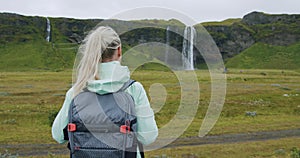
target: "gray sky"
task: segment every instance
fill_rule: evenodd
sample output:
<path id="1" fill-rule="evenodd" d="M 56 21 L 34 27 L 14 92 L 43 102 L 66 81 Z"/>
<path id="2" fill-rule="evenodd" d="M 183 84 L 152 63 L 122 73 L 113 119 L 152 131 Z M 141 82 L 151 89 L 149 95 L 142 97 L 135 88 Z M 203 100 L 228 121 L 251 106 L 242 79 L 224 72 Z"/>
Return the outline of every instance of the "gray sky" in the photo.
<path id="1" fill-rule="evenodd" d="M 0 12 L 11 12 L 26 15 L 57 17 L 65 17 L 85 19 L 90 18 L 105 19 L 113 17 L 120 19 L 155 19 L 165 19 L 176 18 L 181 15 L 191 18 L 193 21 L 197 23 L 209 21 L 220 21 L 229 18 L 242 18 L 244 15 L 253 11 L 260 11 L 268 13 L 277 14 L 283 13 L 292 14 L 300 14 L 300 0 L 146 0 L 79 0 L 0 0 Z M 140 8 L 143 7 L 144 9 L 140 9 L 136 11 L 131 11 L 136 8 Z M 165 8 L 169 11 L 164 12 Z M 152 7 L 152 8 L 144 8 L 144 7 Z M 159 8 L 160 9 L 153 9 L 153 8 Z"/>

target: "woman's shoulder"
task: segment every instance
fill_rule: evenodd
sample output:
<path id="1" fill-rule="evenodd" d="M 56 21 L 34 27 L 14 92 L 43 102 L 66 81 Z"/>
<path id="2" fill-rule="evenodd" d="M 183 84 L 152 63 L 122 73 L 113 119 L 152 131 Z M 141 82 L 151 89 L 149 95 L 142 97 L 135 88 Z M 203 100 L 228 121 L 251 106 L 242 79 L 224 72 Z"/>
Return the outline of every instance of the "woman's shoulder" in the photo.
<path id="1" fill-rule="evenodd" d="M 66 97 L 65 95 L 66 99 L 72 99 L 73 97 L 73 90 L 74 92 L 73 87 L 72 87 L 69 89 L 68 90 L 66 93 Z"/>
<path id="2" fill-rule="evenodd" d="M 134 80 L 134 83 L 131 85 L 133 86 L 141 88 L 143 88 L 143 85 L 138 81 Z"/>
<path id="3" fill-rule="evenodd" d="M 132 85 L 127 88 L 127 90 L 130 94 L 135 95 L 141 94 L 140 93 L 145 91 L 144 88 L 144 87 L 140 82 L 136 81 L 132 84 Z"/>
<path id="4" fill-rule="evenodd" d="M 144 86 L 142 85 L 143 84 L 138 81 L 136 81 L 132 84 L 131 88 L 132 87 L 138 90 L 144 90 Z"/>

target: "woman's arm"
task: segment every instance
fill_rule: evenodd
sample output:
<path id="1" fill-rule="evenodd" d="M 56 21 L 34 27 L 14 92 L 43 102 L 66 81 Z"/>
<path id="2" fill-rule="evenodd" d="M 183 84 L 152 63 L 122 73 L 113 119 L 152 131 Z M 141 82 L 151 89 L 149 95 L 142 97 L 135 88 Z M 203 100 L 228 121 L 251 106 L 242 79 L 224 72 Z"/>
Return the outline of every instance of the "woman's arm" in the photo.
<path id="1" fill-rule="evenodd" d="M 66 94 L 65 100 L 62 107 L 59 112 L 54 121 L 52 127 L 52 135 L 53 139 L 57 141 L 58 143 L 62 143 L 61 144 L 66 142 L 66 140 L 64 140 L 64 135 L 63 130 L 66 126 L 68 123 L 68 117 L 69 109 L 71 101 L 72 95 L 72 90 L 70 89 Z"/>
<path id="2" fill-rule="evenodd" d="M 137 120 L 137 137 L 140 142 L 145 145 L 147 145 L 153 143 L 156 139 L 158 135 L 158 130 L 155 119 L 153 110 L 152 109 L 145 91 L 143 87 L 139 82 L 135 82 L 135 83 L 127 89 L 128 93 L 131 94 L 134 99 L 135 103 Z"/>

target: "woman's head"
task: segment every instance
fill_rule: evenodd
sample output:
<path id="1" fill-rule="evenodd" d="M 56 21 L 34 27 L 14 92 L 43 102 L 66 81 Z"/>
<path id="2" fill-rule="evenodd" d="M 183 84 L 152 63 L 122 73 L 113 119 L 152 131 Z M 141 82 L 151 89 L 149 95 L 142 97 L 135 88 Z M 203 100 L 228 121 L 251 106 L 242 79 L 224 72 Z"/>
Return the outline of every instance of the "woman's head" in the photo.
<path id="1" fill-rule="evenodd" d="M 111 28 L 106 26 L 102 26 L 98 27 L 94 30 L 90 32 L 84 40 L 83 43 L 83 51 L 80 53 L 84 53 L 82 55 L 86 56 L 95 57 L 100 60 L 95 61 L 97 62 L 101 61 L 103 59 L 111 58 L 114 54 L 117 49 L 121 47 L 121 42 L 119 37 L 117 33 Z"/>
<path id="2" fill-rule="evenodd" d="M 98 75 L 99 62 L 104 62 L 116 60 L 120 60 L 121 56 L 121 43 L 120 39 L 118 35 L 112 28 L 105 26 L 99 26 L 90 32 L 83 41 L 82 45 L 81 45 L 77 54 L 77 60 L 79 60 L 77 65 L 75 69 L 76 71 L 75 79 L 74 90 L 74 95 L 77 95 L 86 85 L 87 81 L 95 79 L 100 79 Z"/>

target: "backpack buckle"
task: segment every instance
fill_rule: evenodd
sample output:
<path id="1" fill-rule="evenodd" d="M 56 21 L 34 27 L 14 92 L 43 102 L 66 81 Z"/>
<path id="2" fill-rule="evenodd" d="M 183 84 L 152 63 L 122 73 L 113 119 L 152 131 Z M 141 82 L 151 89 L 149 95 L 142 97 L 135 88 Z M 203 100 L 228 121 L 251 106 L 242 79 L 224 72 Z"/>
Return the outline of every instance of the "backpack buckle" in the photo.
<path id="1" fill-rule="evenodd" d="M 121 125 L 120 128 L 120 132 L 124 134 L 129 133 L 130 133 L 130 126 L 125 125 Z"/>
<path id="2" fill-rule="evenodd" d="M 71 132 L 75 132 L 76 130 L 76 124 L 72 123 L 69 123 L 68 126 L 68 131 Z"/>

